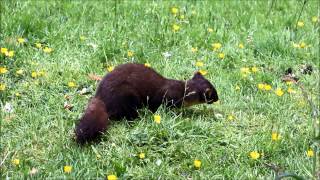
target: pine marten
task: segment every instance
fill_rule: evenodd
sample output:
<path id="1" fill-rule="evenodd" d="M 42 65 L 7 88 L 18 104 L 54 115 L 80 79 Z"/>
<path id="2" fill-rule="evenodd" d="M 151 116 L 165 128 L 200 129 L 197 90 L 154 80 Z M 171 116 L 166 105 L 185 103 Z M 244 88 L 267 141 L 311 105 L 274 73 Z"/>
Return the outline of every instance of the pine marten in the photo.
<path id="1" fill-rule="evenodd" d="M 137 110 L 143 107 L 146 107 L 154 113 L 162 103 L 163 104 L 168 107 L 185 107 L 197 104 L 206 103 L 210 104 L 214 102 L 218 101 L 218 95 L 215 87 L 198 72 L 195 73 L 192 79 L 185 81 L 174 80 L 165 78 L 152 69 L 141 64 L 128 63 L 128 64 L 118 65 L 113 71 L 109 73 L 103 78 L 98 87 L 95 95 L 90 101 L 86 109 L 84 114 L 77 125 L 75 130 L 76 140 L 80 145 L 97 139 L 107 128 L 109 124 L 109 119 L 114 119 L 119 120 L 125 118 L 129 120 L 137 118 L 138 114 Z"/>

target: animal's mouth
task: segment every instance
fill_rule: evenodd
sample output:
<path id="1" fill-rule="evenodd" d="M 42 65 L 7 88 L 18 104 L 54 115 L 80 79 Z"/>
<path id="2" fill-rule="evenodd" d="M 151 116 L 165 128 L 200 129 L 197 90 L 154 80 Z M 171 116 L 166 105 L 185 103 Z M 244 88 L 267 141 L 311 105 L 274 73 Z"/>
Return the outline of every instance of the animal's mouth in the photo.
<path id="1" fill-rule="evenodd" d="M 218 101 L 218 99 L 211 99 L 206 101 L 207 104 L 211 104 Z"/>
<path id="2" fill-rule="evenodd" d="M 215 101 L 214 100 L 211 100 L 207 101 L 207 104 L 211 104 Z"/>

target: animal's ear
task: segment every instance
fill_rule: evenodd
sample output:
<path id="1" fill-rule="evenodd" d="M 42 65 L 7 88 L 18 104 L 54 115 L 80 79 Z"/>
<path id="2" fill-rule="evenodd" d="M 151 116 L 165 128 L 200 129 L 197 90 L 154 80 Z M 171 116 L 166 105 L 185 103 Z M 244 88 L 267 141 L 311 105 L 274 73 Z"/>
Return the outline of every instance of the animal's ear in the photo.
<path id="1" fill-rule="evenodd" d="M 197 70 L 194 74 L 193 78 L 191 79 L 203 78 L 202 74 L 198 71 Z"/>

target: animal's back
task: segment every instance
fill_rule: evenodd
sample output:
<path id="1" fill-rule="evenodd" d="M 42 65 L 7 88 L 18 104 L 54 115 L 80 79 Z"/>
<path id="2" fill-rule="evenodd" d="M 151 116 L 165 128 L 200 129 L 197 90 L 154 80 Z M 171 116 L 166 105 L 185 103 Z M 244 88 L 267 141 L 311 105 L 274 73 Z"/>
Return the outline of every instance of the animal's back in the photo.
<path id="1" fill-rule="evenodd" d="M 133 118 L 138 115 L 132 113 L 136 112 L 136 108 L 141 108 L 145 104 L 147 104 L 148 98 L 153 96 L 165 83 L 166 79 L 164 78 L 152 69 L 145 66 L 141 64 L 125 64 L 119 66 L 105 76 L 101 82 L 97 90 L 96 96 L 102 99 L 106 105 L 106 108 L 110 117 L 116 119 L 124 117 Z"/>

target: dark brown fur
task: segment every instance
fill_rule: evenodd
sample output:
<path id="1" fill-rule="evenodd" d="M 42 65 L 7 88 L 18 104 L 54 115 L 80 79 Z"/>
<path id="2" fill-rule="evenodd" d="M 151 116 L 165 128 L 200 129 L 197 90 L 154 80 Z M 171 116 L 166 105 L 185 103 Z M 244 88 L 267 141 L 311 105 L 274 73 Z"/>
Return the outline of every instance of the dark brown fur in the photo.
<path id="1" fill-rule="evenodd" d="M 138 117 L 137 109 L 144 107 L 148 108 L 154 113 L 162 103 L 169 107 L 173 107 L 190 106 L 195 104 L 206 103 L 210 104 L 218 100 L 218 96 L 216 91 L 212 84 L 199 73 L 196 73 L 193 78 L 185 82 L 171 79 L 164 78 L 151 68 L 146 67 L 141 64 L 125 64 L 117 67 L 103 78 L 97 90 L 95 97 L 90 101 L 88 106 L 76 129 L 77 142 L 81 144 L 91 141 L 99 137 L 101 133 L 105 131 L 109 123 L 109 118 L 119 120 L 123 118 L 129 119 L 134 119 Z"/>

